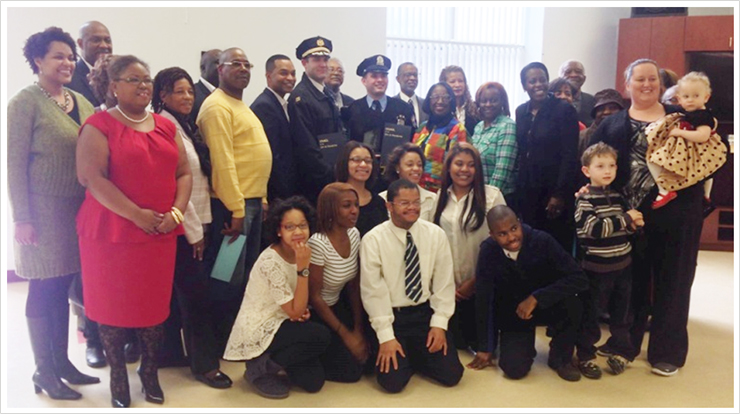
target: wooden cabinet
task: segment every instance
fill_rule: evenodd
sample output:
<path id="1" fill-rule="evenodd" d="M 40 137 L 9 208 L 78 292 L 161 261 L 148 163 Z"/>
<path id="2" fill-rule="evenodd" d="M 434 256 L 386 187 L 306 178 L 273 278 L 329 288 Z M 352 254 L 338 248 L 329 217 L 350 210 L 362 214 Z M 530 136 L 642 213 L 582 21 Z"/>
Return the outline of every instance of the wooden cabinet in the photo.
<path id="1" fill-rule="evenodd" d="M 731 52 L 734 46 L 733 31 L 734 26 L 733 16 L 681 16 L 621 19 L 619 24 L 618 43 L 617 70 L 614 88 L 624 93 L 624 71 L 630 63 L 640 58 L 649 58 L 655 60 L 661 67 L 670 69 L 682 77 L 686 72 L 686 53 L 700 51 L 720 51 Z"/>
<path id="2" fill-rule="evenodd" d="M 685 26 L 684 51 L 732 51 L 734 46 L 733 31 L 733 16 L 693 16 L 686 18 Z"/>

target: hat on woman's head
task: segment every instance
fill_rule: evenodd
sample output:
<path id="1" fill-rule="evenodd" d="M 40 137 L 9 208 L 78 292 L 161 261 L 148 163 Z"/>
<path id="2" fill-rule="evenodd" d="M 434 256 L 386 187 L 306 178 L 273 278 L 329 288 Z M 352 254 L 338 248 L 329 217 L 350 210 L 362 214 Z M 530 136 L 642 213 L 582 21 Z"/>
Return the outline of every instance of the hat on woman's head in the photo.
<path id="1" fill-rule="evenodd" d="M 610 103 L 613 103 L 617 105 L 622 109 L 624 109 L 624 100 L 621 94 L 617 90 L 613 89 L 605 89 L 598 92 L 594 95 L 595 103 L 593 108 L 591 111 L 591 117 L 595 118 L 596 114 L 596 110 L 600 107 Z"/>

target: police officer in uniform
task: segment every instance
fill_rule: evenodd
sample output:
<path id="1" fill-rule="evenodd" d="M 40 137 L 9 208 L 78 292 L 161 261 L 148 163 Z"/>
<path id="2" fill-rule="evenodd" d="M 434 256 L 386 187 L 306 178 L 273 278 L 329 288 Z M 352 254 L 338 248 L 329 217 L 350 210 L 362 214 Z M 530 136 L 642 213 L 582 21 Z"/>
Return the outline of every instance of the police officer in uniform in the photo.
<path id="1" fill-rule="evenodd" d="M 357 75 L 362 77 L 362 82 L 367 91 L 367 95 L 353 102 L 342 114 L 346 124 L 350 139 L 363 142 L 371 146 L 379 155 L 381 151 L 383 135 L 386 124 L 392 124 L 405 125 L 411 127 L 410 133 L 413 133 L 413 112 L 410 106 L 397 98 L 390 97 L 385 94 L 388 84 L 388 75 L 391 65 L 391 60 L 384 55 L 374 55 L 363 60 L 357 68 Z M 409 133 L 408 140 L 412 137 Z"/>
<path id="2" fill-rule="evenodd" d="M 326 162 L 319 146 L 319 136 L 343 132 L 339 111 L 326 89 L 324 82 L 328 73 L 328 62 L 333 43 L 328 39 L 318 36 L 303 41 L 296 49 L 296 55 L 304 67 L 304 73 L 301 80 L 290 95 L 288 105 L 292 139 L 296 156 L 298 176 L 300 181 L 298 191 L 315 205 L 319 193 L 324 186 L 334 181 L 334 166 Z"/>

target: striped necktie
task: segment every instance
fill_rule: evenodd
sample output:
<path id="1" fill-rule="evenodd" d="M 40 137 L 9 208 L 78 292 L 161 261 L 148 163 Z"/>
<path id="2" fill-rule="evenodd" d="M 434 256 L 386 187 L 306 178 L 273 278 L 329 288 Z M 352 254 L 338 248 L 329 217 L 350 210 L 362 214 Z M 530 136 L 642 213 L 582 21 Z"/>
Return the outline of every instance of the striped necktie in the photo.
<path id="1" fill-rule="evenodd" d="M 415 302 L 418 302 L 422 294 L 421 275 L 418 252 L 412 237 L 411 233 L 407 231 L 406 237 L 407 241 L 405 253 L 405 291 L 407 296 Z"/>

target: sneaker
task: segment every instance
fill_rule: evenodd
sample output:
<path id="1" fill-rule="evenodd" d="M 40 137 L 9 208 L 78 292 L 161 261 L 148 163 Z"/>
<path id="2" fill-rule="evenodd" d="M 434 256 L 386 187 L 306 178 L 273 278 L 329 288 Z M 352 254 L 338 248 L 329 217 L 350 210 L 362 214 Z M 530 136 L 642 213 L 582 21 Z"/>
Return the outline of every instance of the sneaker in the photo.
<path id="1" fill-rule="evenodd" d="M 591 360 L 579 362 L 578 367 L 579 370 L 584 377 L 591 379 L 598 379 L 602 377 L 602 372 L 599 366 L 595 363 L 595 359 Z"/>
<path id="2" fill-rule="evenodd" d="M 677 197 L 677 193 L 675 191 L 671 191 L 665 194 L 659 194 L 656 198 L 656 199 L 652 204 L 652 209 L 658 209 L 666 205 L 671 201 Z"/>
<path id="3" fill-rule="evenodd" d="M 613 355 L 607 358 L 607 363 L 611 369 L 613 374 L 616 375 L 623 373 L 626 368 L 630 363 L 630 361 L 623 357 L 619 355 Z"/>
<path id="4" fill-rule="evenodd" d="M 609 357 L 614 355 L 614 352 L 607 346 L 609 345 L 604 344 L 604 345 L 597 347 L 597 349 L 596 354 L 603 357 Z"/>
<path id="5" fill-rule="evenodd" d="M 566 363 L 556 369 L 557 374 L 564 380 L 573 382 L 581 380 L 581 374 L 578 368 L 577 368 L 570 363 Z"/>
<path id="6" fill-rule="evenodd" d="M 652 365 L 651 372 L 657 375 L 664 376 L 673 376 L 678 372 L 679 368 L 669 363 L 661 362 Z"/>
<path id="7" fill-rule="evenodd" d="M 273 399 L 283 399 L 288 397 L 290 388 L 289 383 L 276 374 L 266 374 L 251 381 L 247 378 L 246 371 L 244 377 L 250 383 L 257 393 L 263 397 Z"/>

